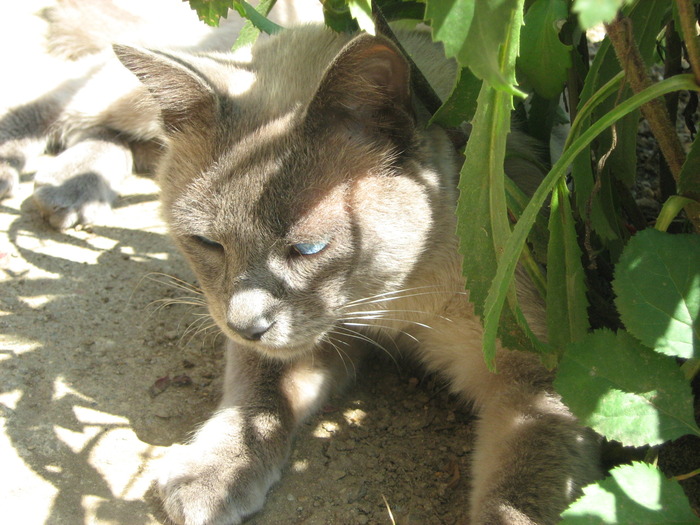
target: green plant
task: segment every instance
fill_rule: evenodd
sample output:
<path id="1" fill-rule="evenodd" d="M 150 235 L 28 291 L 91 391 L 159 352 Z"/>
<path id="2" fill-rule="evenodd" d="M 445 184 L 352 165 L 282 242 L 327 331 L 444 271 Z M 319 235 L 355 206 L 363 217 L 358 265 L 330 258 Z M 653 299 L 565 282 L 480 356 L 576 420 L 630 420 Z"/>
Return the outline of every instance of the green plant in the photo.
<path id="1" fill-rule="evenodd" d="M 691 107 L 700 88 L 700 49 L 695 32 L 696 10 L 692 0 L 428 0 L 424 1 L 376 0 L 374 18 L 370 0 L 323 0 L 327 24 L 339 30 L 384 28 L 384 18 L 424 21 L 460 67 L 452 96 L 440 108 L 426 96 L 437 123 L 451 127 L 470 120 L 472 127 L 460 176 L 459 231 L 471 299 L 485 323 L 484 358 L 492 368 L 497 337 L 515 348 L 539 352 L 545 365 L 558 368 L 556 387 L 578 417 L 604 436 L 634 447 L 653 447 L 687 434 L 700 435 L 694 416 L 690 382 L 700 368 L 700 146 L 695 139 L 686 155 L 675 127 L 678 92 L 690 93 Z M 564 523 L 697 523 L 676 481 L 665 481 L 653 464 L 639 462 L 612 469 L 611 477 L 591 487 L 564 515 Z M 527 132 L 548 144 L 559 122 L 571 123 L 561 154 L 549 159 L 552 167 L 529 202 L 516 193 L 502 169 L 513 111 Z M 641 111 L 664 155 L 660 170 L 663 206 L 656 216 L 644 217 L 637 208 L 631 190 L 636 178 L 636 141 Z M 548 341 L 540 341 L 530 332 L 513 291 L 513 274 L 519 261 L 530 270 L 547 301 Z M 277 31 L 264 17 L 273 1 L 262 1 L 257 12 L 240 0 L 189 0 L 204 20 L 215 23 L 232 6 L 250 21 L 238 44 L 254 40 L 258 30 Z M 607 36 L 590 62 L 584 30 L 604 22 Z M 667 78 L 657 83 L 650 79 L 649 66 L 664 63 Z M 682 73 L 682 49 L 693 73 Z M 545 284 L 538 263 L 547 267 Z M 566 115 L 561 108 L 562 96 L 568 105 Z M 546 220 L 547 228 L 533 228 Z"/>

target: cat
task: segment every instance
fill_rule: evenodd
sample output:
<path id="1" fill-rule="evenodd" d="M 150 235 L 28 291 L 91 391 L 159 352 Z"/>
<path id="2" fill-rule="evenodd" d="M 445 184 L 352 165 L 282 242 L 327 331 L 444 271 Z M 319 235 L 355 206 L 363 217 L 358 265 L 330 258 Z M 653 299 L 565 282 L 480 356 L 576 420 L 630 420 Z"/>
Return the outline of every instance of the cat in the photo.
<path id="1" fill-rule="evenodd" d="M 156 482 L 168 514 L 177 524 L 237 523 L 262 507 L 268 489 L 279 479 L 295 430 L 346 376 L 347 359 L 357 363 L 369 349 L 362 342 L 389 339 L 450 382 L 453 391 L 472 403 L 480 418 L 473 461 L 471 524 L 556 523 L 561 512 L 599 472 L 596 438 L 580 426 L 551 388 L 551 376 L 535 355 L 499 348 L 496 374 L 489 372 L 480 351 L 482 327 L 466 295 L 455 235 L 457 157 L 443 129 L 426 125 L 428 116 L 411 94 L 409 64 L 393 44 L 382 36 L 336 34 L 323 27 L 310 26 L 287 30 L 254 48 L 249 62 L 223 55 L 191 56 L 115 46 L 117 56 L 144 84 L 151 96 L 140 103 L 155 102 L 166 135 L 164 156 L 158 168 L 164 216 L 176 243 L 194 271 L 206 297 L 210 313 L 227 338 L 224 396 L 218 409 L 189 443 L 172 450 Z M 404 46 L 443 94 L 454 68 L 423 33 L 406 36 Z M 535 331 L 544 336 L 541 307 L 525 282 L 521 284 L 522 301 Z"/>
<path id="2" fill-rule="evenodd" d="M 468 299 L 454 232 L 458 155 L 443 129 L 427 124 L 429 116 L 411 92 L 411 71 L 406 59 L 391 41 L 382 36 L 337 34 L 322 26 L 309 25 L 284 30 L 243 53 L 160 51 L 115 44 L 116 57 L 135 76 L 124 96 L 100 106 L 81 145 L 98 134 L 98 153 L 112 139 L 162 144 L 157 167 L 163 214 L 173 239 L 190 264 L 207 299 L 209 312 L 226 338 L 224 389 L 219 408 L 186 445 L 174 445 L 163 461 L 155 482 L 170 520 L 180 524 L 237 524 L 263 507 L 268 490 L 280 478 L 296 429 L 339 387 L 349 382 L 346 372 L 374 350 L 369 342 L 390 340 L 405 353 L 448 380 L 452 391 L 471 403 L 479 417 L 473 458 L 470 521 L 473 525 L 553 523 L 584 486 L 600 476 L 597 438 L 577 421 L 551 387 L 552 376 L 535 355 L 499 347 L 496 359 L 498 374 L 488 371 L 481 353 L 482 325 Z M 403 34 L 402 44 L 443 97 L 449 89 L 455 67 L 425 33 Z M 544 338 L 543 306 L 522 274 L 518 292 L 534 332 Z M 522 176 L 527 166 L 509 166 Z"/>

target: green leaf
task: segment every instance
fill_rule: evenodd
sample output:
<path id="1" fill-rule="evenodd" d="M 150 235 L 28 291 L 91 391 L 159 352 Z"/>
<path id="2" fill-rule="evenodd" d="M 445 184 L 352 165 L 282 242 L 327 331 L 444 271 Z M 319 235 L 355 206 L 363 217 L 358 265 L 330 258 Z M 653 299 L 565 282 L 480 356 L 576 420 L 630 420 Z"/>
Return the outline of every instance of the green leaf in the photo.
<path id="1" fill-rule="evenodd" d="M 698 89 L 691 75 L 676 75 L 653 85 L 620 104 L 617 108 L 602 117 L 572 142 L 568 146 L 537 189 L 514 228 L 505 245 L 503 253 L 499 259 L 495 277 L 491 282 L 484 306 L 484 333 L 483 342 L 485 355 L 495 355 L 495 338 L 504 304 L 511 288 L 517 262 L 532 227 L 547 197 L 554 187 L 566 173 L 566 169 L 575 157 L 582 152 L 598 134 L 620 118 L 652 99 L 673 91 L 684 89 Z"/>
<path id="2" fill-rule="evenodd" d="M 510 115 L 512 108 L 512 95 L 508 92 L 491 89 L 488 83 L 484 82 L 481 87 L 471 133 L 465 153 L 466 159 L 462 169 L 459 184 L 460 196 L 457 207 L 460 252 L 463 257 L 463 270 L 467 278 L 467 286 L 477 314 L 481 315 L 489 284 L 493 278 L 497 261 L 510 234 L 510 228 L 506 206 L 504 164 L 506 140 L 510 127 Z M 504 314 L 503 325 L 499 333 L 504 344 L 512 348 L 531 349 L 530 336 L 517 305 L 514 289 L 510 289 L 510 310 Z M 521 24 L 522 1 L 509 24 L 510 32 L 504 50 L 503 77 L 514 76 L 515 55 L 518 45 L 518 36 Z M 494 332 L 489 343 L 484 345 L 486 361 L 490 367 L 494 366 L 496 332 Z"/>
<path id="3" fill-rule="evenodd" d="M 493 90 L 484 82 L 480 92 L 472 130 L 465 152 L 466 159 L 461 172 L 459 186 L 460 195 L 457 207 L 458 225 L 457 232 L 460 239 L 460 251 L 463 257 L 463 270 L 466 277 L 471 300 L 475 305 L 477 315 L 483 314 L 483 303 L 497 263 L 497 256 L 510 233 L 507 215 L 504 176 L 504 164 L 506 140 L 510 127 L 511 96 L 505 93 Z M 487 363 L 492 363 L 495 353 L 485 355 Z"/>
<path id="4" fill-rule="evenodd" d="M 425 17 L 432 20 L 433 38 L 443 42 L 447 57 L 455 57 L 461 66 L 470 68 L 477 77 L 487 81 L 494 88 L 505 91 L 516 96 L 524 96 L 521 92 L 515 88 L 515 74 L 503 66 L 515 57 L 519 47 L 508 40 L 513 33 L 513 23 L 522 23 L 522 0 L 490 0 L 479 3 L 479 9 L 475 9 L 476 0 L 428 0 Z"/>
<path id="5" fill-rule="evenodd" d="M 567 78 L 567 70 L 571 65 L 570 46 L 564 45 L 559 38 L 559 32 L 568 15 L 567 2 L 563 0 L 536 0 L 530 7 L 524 17 L 524 26 L 521 31 L 521 48 L 518 66 L 536 92 L 544 98 L 550 98 L 558 97 L 561 93 Z"/>
<path id="6" fill-rule="evenodd" d="M 347 2 L 344 0 L 326 0 L 322 1 L 325 24 L 336 32 L 353 32 L 359 29 L 356 21 L 351 15 Z"/>
<path id="7" fill-rule="evenodd" d="M 462 68 L 459 72 L 456 83 L 449 97 L 432 117 L 431 123 L 436 123 L 448 127 L 456 127 L 465 122 L 471 121 L 475 114 L 477 103 L 477 99 L 482 83 L 482 81 L 474 76 L 468 68 Z"/>
<path id="8" fill-rule="evenodd" d="M 360 29 L 370 34 L 375 35 L 375 29 L 370 0 L 348 0 L 348 7 L 351 15 L 357 22 Z"/>
<path id="9" fill-rule="evenodd" d="M 657 217 L 654 228 L 659 231 L 665 232 L 668 228 L 676 216 L 687 206 L 698 205 L 696 201 L 677 195 L 673 195 L 667 199 Z"/>
<path id="10" fill-rule="evenodd" d="M 584 29 L 588 29 L 600 23 L 609 23 L 615 16 L 618 10 L 622 8 L 624 4 L 629 4 L 636 0 L 574 0 L 572 11 L 578 14 L 581 27 Z"/>
<path id="11" fill-rule="evenodd" d="M 656 445 L 689 433 L 700 435 L 700 431 L 694 421 L 693 400 L 690 386 L 674 359 L 653 352 L 624 331 L 616 333 L 605 330 L 599 330 L 568 346 L 558 368 L 555 387 L 564 401 L 583 424 L 589 426 L 607 438 L 616 440 L 628 446 Z"/>
<path id="12" fill-rule="evenodd" d="M 630 465 L 624 465 L 614 468 L 607 479 L 584 488 L 584 495 L 572 504 L 562 515 L 561 525 L 620 524 L 650 525 L 689 524 L 698 524 L 698 519 L 689 506 L 686 496 L 678 483 L 664 478 L 662 473 L 655 467 L 645 463 L 635 462 Z"/>
<path id="13" fill-rule="evenodd" d="M 700 357 L 700 236 L 692 234 L 673 235 L 651 229 L 637 233 L 629 242 L 616 268 L 616 278 L 613 285 L 617 297 L 616 302 L 622 320 L 628 330 L 645 344 L 663 354 L 685 358 Z"/>
<path id="14" fill-rule="evenodd" d="M 251 45 L 256 41 L 262 30 L 267 29 L 266 33 L 270 31 L 276 32 L 275 27 L 267 27 L 263 24 L 262 26 L 260 19 L 246 15 L 247 12 L 244 7 L 244 14 L 248 19 L 241 30 L 238 37 L 232 47 L 232 51 Z M 254 10 L 265 20 L 278 28 L 278 26 L 266 18 L 272 8 L 275 4 L 277 0 L 261 0 L 258 5 Z"/>
<path id="15" fill-rule="evenodd" d="M 211 26 L 218 27 L 220 18 L 227 18 L 228 12 L 232 5 L 232 0 L 189 0 L 190 7 L 196 11 L 200 20 Z"/>
<path id="16" fill-rule="evenodd" d="M 563 179 L 552 196 L 549 225 L 550 237 L 547 253 L 547 320 L 549 343 L 561 353 L 566 345 L 585 336 L 589 328 L 587 309 L 588 304 L 580 249 L 578 245 L 576 231 L 569 200 L 569 192 Z"/>

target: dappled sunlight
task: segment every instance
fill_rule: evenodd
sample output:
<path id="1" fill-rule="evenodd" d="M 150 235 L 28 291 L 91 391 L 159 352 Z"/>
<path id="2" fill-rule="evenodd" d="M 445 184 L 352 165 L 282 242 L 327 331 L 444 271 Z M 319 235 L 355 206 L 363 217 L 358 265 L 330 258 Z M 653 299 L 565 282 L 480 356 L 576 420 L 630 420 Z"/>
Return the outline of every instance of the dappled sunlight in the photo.
<path id="1" fill-rule="evenodd" d="M 128 180 L 129 191 L 102 224 L 61 233 L 47 227 L 31 202 L 32 181 L 24 180 L 16 197 L 1 201 L 0 214 L 0 373 L 0 458 L 4 474 L 0 489 L 12 503 L 6 512 L 21 512 L 27 523 L 158 523 L 144 497 L 153 477 L 152 468 L 164 449 L 160 446 L 183 440 L 189 430 L 211 410 L 214 393 L 207 393 L 217 351 L 204 361 L 200 356 L 212 349 L 198 338 L 178 349 L 177 338 L 188 326 L 186 307 L 170 305 L 155 313 L 147 311 L 152 301 L 175 295 L 162 283 L 143 278 L 150 273 L 161 272 L 191 281 L 190 275 L 165 234 L 166 229 L 159 217 L 157 187 L 152 179 L 132 177 Z M 197 382 L 198 394 L 190 401 L 192 386 L 172 389 L 155 397 L 148 389 L 159 378 L 169 374 Z M 186 357 L 196 369 L 185 369 L 182 363 Z"/>

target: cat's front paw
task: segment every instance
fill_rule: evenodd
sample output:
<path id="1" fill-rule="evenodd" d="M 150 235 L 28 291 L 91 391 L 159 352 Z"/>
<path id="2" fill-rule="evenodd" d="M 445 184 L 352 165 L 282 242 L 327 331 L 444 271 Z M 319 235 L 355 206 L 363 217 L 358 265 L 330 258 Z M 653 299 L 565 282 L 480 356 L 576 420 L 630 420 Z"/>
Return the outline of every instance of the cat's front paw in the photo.
<path id="1" fill-rule="evenodd" d="M 180 525 L 235 525 L 241 523 L 243 519 L 261 509 L 267 492 L 271 485 L 279 479 L 280 471 L 279 466 L 268 470 L 258 464 L 259 459 L 253 454 L 241 450 L 215 451 L 204 451 L 194 443 L 193 445 L 174 445 L 163 460 L 156 483 L 165 510 L 171 520 Z"/>
<path id="2" fill-rule="evenodd" d="M 110 212 L 117 195 L 100 175 L 87 173 L 69 179 L 57 185 L 37 185 L 33 197 L 35 203 L 43 217 L 55 228 L 59 230 L 65 230 L 80 224 L 99 224 Z"/>

